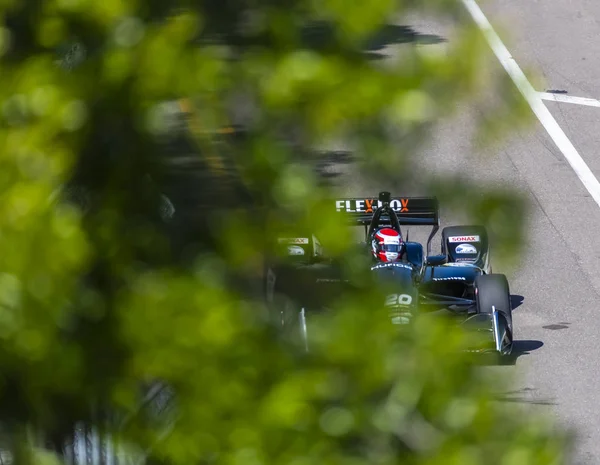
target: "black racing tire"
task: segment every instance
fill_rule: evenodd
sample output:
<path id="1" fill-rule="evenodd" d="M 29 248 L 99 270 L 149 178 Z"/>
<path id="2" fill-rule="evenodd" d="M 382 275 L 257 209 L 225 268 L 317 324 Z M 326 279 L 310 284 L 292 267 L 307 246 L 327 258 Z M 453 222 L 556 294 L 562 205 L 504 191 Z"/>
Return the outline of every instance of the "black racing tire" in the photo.
<path id="1" fill-rule="evenodd" d="M 512 345 L 514 334 L 509 284 L 505 275 L 501 274 L 490 274 L 486 275 L 481 275 L 476 278 L 474 283 L 475 291 L 475 296 L 477 312 L 481 314 L 491 314 L 493 306 L 506 321 L 510 334 L 508 336 Z"/>

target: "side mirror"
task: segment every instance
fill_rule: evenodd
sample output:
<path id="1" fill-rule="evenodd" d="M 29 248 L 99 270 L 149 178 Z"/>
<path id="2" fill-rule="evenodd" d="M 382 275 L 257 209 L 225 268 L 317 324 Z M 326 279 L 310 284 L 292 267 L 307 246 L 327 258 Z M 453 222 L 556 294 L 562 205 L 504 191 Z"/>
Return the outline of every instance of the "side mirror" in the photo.
<path id="1" fill-rule="evenodd" d="M 447 259 L 446 255 L 433 255 L 427 257 L 427 265 L 432 266 L 438 266 L 443 264 L 446 263 Z"/>

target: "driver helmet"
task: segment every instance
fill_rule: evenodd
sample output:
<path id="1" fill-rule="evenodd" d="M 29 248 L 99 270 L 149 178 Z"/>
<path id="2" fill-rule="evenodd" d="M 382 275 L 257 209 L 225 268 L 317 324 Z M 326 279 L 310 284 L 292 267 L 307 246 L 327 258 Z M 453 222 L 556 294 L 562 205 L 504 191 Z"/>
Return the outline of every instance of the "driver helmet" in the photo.
<path id="1" fill-rule="evenodd" d="M 375 259 L 381 262 L 395 262 L 399 260 L 402 252 L 404 242 L 399 232 L 391 228 L 383 228 L 374 233 L 371 243 L 372 249 L 372 254 Z"/>

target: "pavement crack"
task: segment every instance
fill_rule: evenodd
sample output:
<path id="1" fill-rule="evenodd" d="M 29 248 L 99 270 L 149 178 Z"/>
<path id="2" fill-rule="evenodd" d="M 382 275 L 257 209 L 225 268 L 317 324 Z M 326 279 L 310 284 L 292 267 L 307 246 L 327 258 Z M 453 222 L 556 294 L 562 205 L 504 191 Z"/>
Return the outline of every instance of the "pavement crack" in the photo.
<path id="1" fill-rule="evenodd" d="M 564 163 L 564 157 L 558 153 L 548 144 L 544 137 L 542 137 L 536 134 L 536 138 L 540 143 L 553 157 L 557 161 L 560 163 Z"/>

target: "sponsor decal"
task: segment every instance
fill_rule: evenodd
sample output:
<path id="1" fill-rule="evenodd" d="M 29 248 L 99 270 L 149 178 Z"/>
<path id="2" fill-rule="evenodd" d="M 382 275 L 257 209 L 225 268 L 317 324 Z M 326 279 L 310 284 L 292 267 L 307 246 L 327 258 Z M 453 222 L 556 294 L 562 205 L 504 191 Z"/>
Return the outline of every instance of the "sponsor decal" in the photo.
<path id="1" fill-rule="evenodd" d="M 281 244 L 309 244 L 309 239 L 307 238 L 279 238 L 278 241 Z"/>
<path id="2" fill-rule="evenodd" d="M 408 294 L 391 294 L 386 297 L 385 304 L 386 307 L 392 307 L 389 311 L 389 316 L 393 324 L 408 324 L 412 317 L 411 312 L 397 307 L 406 307 L 411 305 L 413 301 L 413 297 Z"/>
<path id="3" fill-rule="evenodd" d="M 412 269 L 414 268 L 410 265 L 399 263 L 386 263 L 382 264 L 379 264 L 372 267 L 371 266 L 371 270 L 373 270 L 383 268 L 390 268 L 394 267 L 401 268 Z"/>
<path id="4" fill-rule="evenodd" d="M 476 235 L 471 235 L 473 236 L 453 236 L 448 238 L 448 242 L 450 243 L 465 242 L 480 242 L 480 236 Z"/>
<path id="5" fill-rule="evenodd" d="M 473 263 L 478 259 L 474 258 L 456 258 L 456 262 L 468 262 Z"/>
<path id="6" fill-rule="evenodd" d="M 405 312 L 393 311 L 389 313 L 389 314 L 392 324 L 397 325 L 405 325 L 410 323 L 412 316 L 413 315 L 409 312 Z"/>
<path id="7" fill-rule="evenodd" d="M 305 253 L 303 248 L 298 246 L 288 246 L 288 254 L 291 255 L 297 256 L 304 255 Z"/>
<path id="8" fill-rule="evenodd" d="M 350 213 L 372 213 L 375 209 L 380 208 L 383 204 L 382 202 L 376 199 L 351 199 L 347 200 L 336 200 L 336 210 L 339 212 L 343 211 Z M 404 213 L 405 212 L 409 212 L 409 198 L 397 198 L 390 201 L 390 207 L 396 212 Z"/>
<path id="9" fill-rule="evenodd" d="M 391 294 L 386 297 L 385 306 L 406 306 L 411 304 L 413 299 L 411 295 L 407 294 Z"/>
<path id="10" fill-rule="evenodd" d="M 469 244 L 461 244 L 456 247 L 455 252 L 458 254 L 476 254 L 477 250 L 473 245 Z"/>
<path id="11" fill-rule="evenodd" d="M 441 265 L 439 266 L 446 266 L 463 267 L 467 267 L 474 268 L 477 270 L 481 270 L 481 268 L 476 265 L 472 262 L 452 262 L 454 263 L 449 263 Z"/>
<path id="12" fill-rule="evenodd" d="M 445 277 L 441 278 L 433 278 L 434 281 L 442 281 L 459 280 L 464 281 L 467 279 L 464 277 Z"/>

